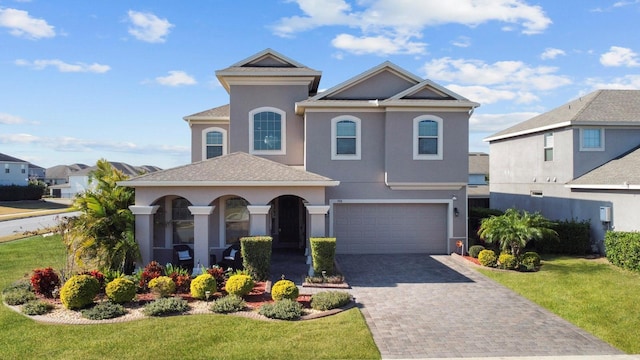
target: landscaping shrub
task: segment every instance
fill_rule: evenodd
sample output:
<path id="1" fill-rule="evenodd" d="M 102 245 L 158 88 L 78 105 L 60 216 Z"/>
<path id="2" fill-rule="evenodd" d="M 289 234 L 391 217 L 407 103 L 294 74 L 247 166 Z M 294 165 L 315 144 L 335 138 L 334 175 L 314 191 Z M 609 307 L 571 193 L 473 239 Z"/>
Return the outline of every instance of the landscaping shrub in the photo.
<path id="1" fill-rule="evenodd" d="M 48 298 L 52 298 L 53 297 L 52 293 L 54 289 L 60 286 L 60 278 L 51 267 L 46 268 L 35 269 L 30 279 L 31 284 L 35 292 Z"/>
<path id="2" fill-rule="evenodd" d="M 188 311 L 189 307 L 187 301 L 181 298 L 177 297 L 172 297 L 168 298 L 159 298 L 148 304 L 143 308 L 143 313 L 148 316 L 160 316 L 174 314 L 179 314 Z"/>
<path id="3" fill-rule="evenodd" d="M 107 284 L 105 291 L 107 296 L 110 301 L 116 303 L 120 304 L 130 302 L 135 298 L 136 294 L 136 284 L 132 281 L 124 277 L 120 277 L 115 279 Z"/>
<path id="4" fill-rule="evenodd" d="M 190 274 L 188 270 L 181 267 L 176 267 L 168 263 L 165 267 L 165 274 L 171 278 L 175 284 L 176 287 L 175 290 L 176 293 L 188 293 L 190 289 L 191 278 Z"/>
<path id="5" fill-rule="evenodd" d="M 122 305 L 108 301 L 97 304 L 90 308 L 82 310 L 81 313 L 83 317 L 88 319 L 95 320 L 100 320 L 116 318 L 124 315 L 128 312 Z"/>
<path id="6" fill-rule="evenodd" d="M 635 271 L 640 271 L 640 232 L 606 231 L 605 238 L 606 258 L 613 264 L 624 269 Z"/>
<path id="7" fill-rule="evenodd" d="M 15 290 L 20 290 L 33 291 L 33 289 L 29 280 L 28 280 L 22 279 L 24 280 L 19 280 L 15 281 L 3 289 L 3 293 L 11 292 Z"/>
<path id="8" fill-rule="evenodd" d="M 513 270 L 517 268 L 518 263 L 516 257 L 511 254 L 507 253 L 501 253 L 498 259 L 498 263 L 501 269 Z"/>
<path id="9" fill-rule="evenodd" d="M 161 297 L 167 297 L 175 292 L 176 286 L 174 282 L 170 277 L 166 276 L 160 276 L 150 280 L 148 284 L 149 289 L 155 294 Z"/>
<path id="10" fill-rule="evenodd" d="M 468 214 L 468 218 L 469 240 L 470 244 L 482 244 L 482 242 L 477 235 L 477 230 L 479 229 L 482 219 L 487 218 L 491 216 L 498 216 L 503 215 L 503 211 L 495 209 L 482 208 L 476 207 L 470 207 Z"/>
<path id="11" fill-rule="evenodd" d="M 271 291 L 271 295 L 272 299 L 276 301 L 286 299 L 296 300 L 299 294 L 299 290 L 295 283 L 289 280 L 282 279 L 278 281 L 272 286 Z"/>
<path id="12" fill-rule="evenodd" d="M 244 300 L 240 297 L 235 295 L 228 295 L 218 299 L 211 304 L 210 310 L 216 313 L 226 314 L 235 312 L 242 311 L 246 308 L 246 304 Z"/>
<path id="13" fill-rule="evenodd" d="M 242 258 L 243 258 L 243 267 L 249 271 L 254 279 L 258 281 L 263 281 L 269 279 L 270 272 L 272 245 L 272 237 L 268 236 L 252 236 L 240 238 Z"/>
<path id="14" fill-rule="evenodd" d="M 320 237 L 310 238 L 311 250 L 313 269 L 315 274 L 321 274 L 324 270 L 329 275 L 333 274 L 334 268 L 336 245 L 336 238 Z"/>
<path id="15" fill-rule="evenodd" d="M 206 272 L 213 276 L 216 281 L 217 289 L 218 291 L 222 290 L 227 279 L 227 275 L 225 271 L 222 267 L 215 265 L 211 268 L 206 270 L 208 271 Z"/>
<path id="16" fill-rule="evenodd" d="M 351 297 L 349 293 L 342 291 L 325 291 L 314 294 L 311 298 L 311 307 L 316 310 L 320 310 L 323 311 L 341 307 L 347 304 L 351 301 Z"/>
<path id="17" fill-rule="evenodd" d="M 108 269 L 103 273 L 104 277 L 105 284 L 107 284 L 114 280 L 125 276 L 124 272 L 123 272 L 119 270 L 112 270 Z"/>
<path id="18" fill-rule="evenodd" d="M 148 291 L 148 285 L 151 280 L 160 276 L 164 275 L 164 268 L 160 264 L 155 261 L 151 261 L 143 270 L 140 275 L 140 279 L 139 286 L 142 291 Z"/>
<path id="19" fill-rule="evenodd" d="M 561 254 L 570 255 L 584 255 L 591 252 L 590 227 L 590 220 L 584 220 L 580 221 L 576 219 L 568 220 L 556 221 L 552 228 L 558 235 L 557 239 L 550 236 L 546 236 L 538 240 L 533 240 L 531 246 L 527 247 L 535 250 L 536 252 L 541 253 Z"/>
<path id="20" fill-rule="evenodd" d="M 83 273 L 81 274 L 88 275 L 89 275 L 95 278 L 98 282 L 100 286 L 100 291 L 104 291 L 106 283 L 105 282 L 105 278 L 103 274 L 103 273 L 98 270 L 92 270 Z"/>
<path id="21" fill-rule="evenodd" d="M 0 185 L 0 201 L 9 201 L 32 200 L 40 200 L 44 194 L 45 184 L 40 182 L 32 182 L 25 186 L 15 185 Z"/>
<path id="22" fill-rule="evenodd" d="M 225 285 L 225 289 L 228 294 L 236 295 L 241 297 L 249 293 L 253 288 L 255 284 L 251 276 L 247 275 L 238 274 L 230 276 Z"/>
<path id="23" fill-rule="evenodd" d="M 13 306 L 20 305 L 24 304 L 30 301 L 36 300 L 37 298 L 35 294 L 32 291 L 23 289 L 13 289 L 3 293 L 3 298 L 5 302 L 9 305 Z"/>
<path id="24" fill-rule="evenodd" d="M 206 292 L 209 291 L 210 295 L 216 292 L 217 288 L 216 281 L 214 277 L 208 273 L 206 273 L 198 276 L 191 281 L 190 290 L 192 297 L 199 299 L 206 299 Z"/>
<path id="25" fill-rule="evenodd" d="M 28 302 L 24 304 L 21 310 L 24 314 L 32 316 L 45 314 L 52 310 L 55 307 L 51 304 L 41 300 L 34 300 Z"/>
<path id="26" fill-rule="evenodd" d="M 479 261 L 481 265 L 489 267 L 495 267 L 497 262 L 497 257 L 494 251 L 490 250 L 483 250 L 479 253 L 478 257 L 478 261 Z"/>
<path id="27" fill-rule="evenodd" d="M 529 270 L 533 270 L 541 265 L 541 259 L 538 253 L 534 252 L 528 252 L 524 253 L 521 259 L 521 264 Z"/>
<path id="28" fill-rule="evenodd" d="M 60 290 L 60 300 L 65 307 L 69 309 L 82 309 L 93 303 L 94 298 L 98 293 L 100 289 L 98 281 L 90 275 L 76 275 L 67 280 Z"/>
<path id="29" fill-rule="evenodd" d="M 267 303 L 261 306 L 259 310 L 259 314 L 273 319 L 290 320 L 294 320 L 299 318 L 303 314 L 302 305 L 296 301 L 289 299 L 282 299 L 284 300 L 277 301 L 273 303 Z"/>
<path id="30" fill-rule="evenodd" d="M 485 247 L 481 245 L 474 245 L 470 247 L 468 251 L 469 255 L 470 256 L 474 258 L 478 258 L 479 253 L 483 250 L 485 250 Z"/>

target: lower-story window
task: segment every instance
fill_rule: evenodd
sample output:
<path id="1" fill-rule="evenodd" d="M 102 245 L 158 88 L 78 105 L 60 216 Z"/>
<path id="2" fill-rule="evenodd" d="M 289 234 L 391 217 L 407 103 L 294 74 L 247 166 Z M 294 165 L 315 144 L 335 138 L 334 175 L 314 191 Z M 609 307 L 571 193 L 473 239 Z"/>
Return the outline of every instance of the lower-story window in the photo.
<path id="1" fill-rule="evenodd" d="M 194 223 L 193 216 L 188 208 L 191 205 L 188 200 L 181 198 L 172 199 L 172 215 L 173 239 L 173 244 L 194 244 Z"/>
<path id="2" fill-rule="evenodd" d="M 238 242 L 241 237 L 249 236 L 249 213 L 247 207 L 249 204 L 245 199 L 238 197 L 233 197 L 225 200 L 225 234 L 226 244 L 230 245 Z"/>

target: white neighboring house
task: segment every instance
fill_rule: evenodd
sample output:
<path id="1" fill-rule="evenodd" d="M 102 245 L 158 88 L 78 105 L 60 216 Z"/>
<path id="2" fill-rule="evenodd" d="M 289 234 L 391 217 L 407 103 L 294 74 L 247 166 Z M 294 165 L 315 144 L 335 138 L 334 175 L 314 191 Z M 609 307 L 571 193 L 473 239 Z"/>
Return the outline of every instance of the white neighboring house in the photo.
<path id="1" fill-rule="evenodd" d="M 0 153 L 0 185 L 15 185 L 24 186 L 28 185 L 29 177 L 29 162 L 4 154 Z"/>

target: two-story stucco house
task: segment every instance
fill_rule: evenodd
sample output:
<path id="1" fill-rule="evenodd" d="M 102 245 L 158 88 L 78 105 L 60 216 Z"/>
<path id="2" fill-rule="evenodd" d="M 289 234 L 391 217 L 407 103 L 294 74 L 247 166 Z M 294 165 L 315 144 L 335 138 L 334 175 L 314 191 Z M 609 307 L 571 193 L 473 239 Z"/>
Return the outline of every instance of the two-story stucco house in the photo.
<path id="1" fill-rule="evenodd" d="M 640 90 L 598 90 L 552 110 L 497 133 L 484 140 L 490 142 L 491 206 L 500 209 L 513 207 L 530 211 L 538 211 L 550 219 L 569 219 L 590 220 L 592 242 L 599 252 L 604 252 L 602 244 L 605 231 L 611 229 L 627 231 L 640 230 Z"/>
<path id="2" fill-rule="evenodd" d="M 0 153 L 0 185 L 15 185 L 24 186 L 28 185 L 29 179 L 29 162 L 4 154 Z"/>
<path id="3" fill-rule="evenodd" d="M 136 237 L 144 260 L 170 261 L 173 245 L 185 243 L 193 247 L 195 260 L 209 266 L 210 253 L 219 256 L 225 248 L 247 235 L 271 235 L 274 248 L 307 249 L 309 236 L 336 236 L 338 253 L 446 253 L 454 250 L 456 239 L 466 239 L 468 160 L 468 122 L 471 111 L 478 105 L 428 80 L 424 80 L 389 62 L 385 62 L 323 92 L 318 92 L 321 73 L 268 48 L 215 73 L 229 95 L 229 104 L 184 117 L 191 129 L 192 163 L 182 166 L 134 178 L 121 184 L 136 188 L 135 207 Z"/>

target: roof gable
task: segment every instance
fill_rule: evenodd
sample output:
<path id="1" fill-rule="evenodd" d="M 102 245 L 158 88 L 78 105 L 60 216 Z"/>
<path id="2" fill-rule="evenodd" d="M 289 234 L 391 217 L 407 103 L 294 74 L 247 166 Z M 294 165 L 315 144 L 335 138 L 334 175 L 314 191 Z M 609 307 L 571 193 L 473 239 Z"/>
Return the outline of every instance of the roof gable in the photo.
<path id="1" fill-rule="evenodd" d="M 293 68 L 308 68 L 308 67 L 270 48 L 264 50 L 248 57 L 230 66 L 233 67 L 260 67 Z"/>
<path id="2" fill-rule="evenodd" d="M 640 189 L 640 146 L 615 158 L 583 175 L 568 183 L 568 187 L 575 188 L 612 189 Z"/>

